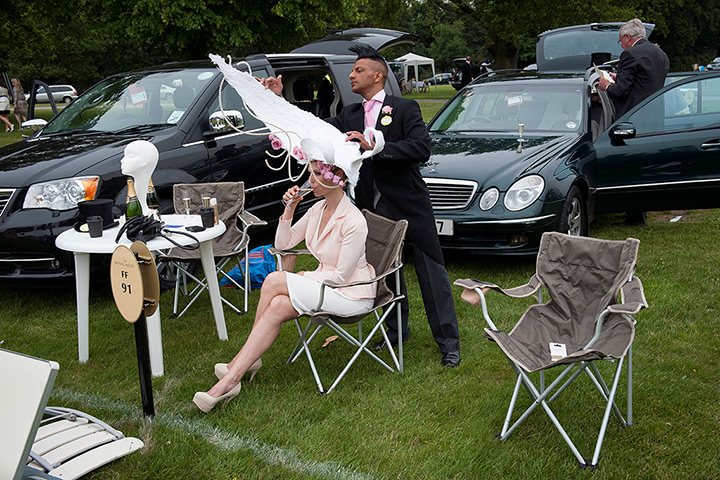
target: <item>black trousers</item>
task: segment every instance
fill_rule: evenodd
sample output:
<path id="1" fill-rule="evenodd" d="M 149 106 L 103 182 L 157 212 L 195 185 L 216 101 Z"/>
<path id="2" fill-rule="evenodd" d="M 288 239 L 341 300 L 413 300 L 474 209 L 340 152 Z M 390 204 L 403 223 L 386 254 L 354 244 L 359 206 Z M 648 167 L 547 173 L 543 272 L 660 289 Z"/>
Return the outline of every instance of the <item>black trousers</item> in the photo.
<path id="1" fill-rule="evenodd" d="M 412 242 L 413 238 L 408 238 L 418 280 L 429 325 L 434 338 L 442 352 L 455 352 L 460 350 L 458 324 L 449 277 L 444 265 L 437 263 Z M 407 339 L 410 333 L 408 324 L 409 310 L 407 291 L 403 269 L 400 269 L 401 292 L 405 297 L 401 302 L 401 307 L 403 339 Z M 387 323 L 389 339 L 393 342 L 398 341 L 397 323 L 390 319 Z M 382 197 L 375 209 L 375 213 L 395 220 L 388 209 L 384 207 Z M 394 276 L 388 276 L 388 287 L 396 291 Z"/>

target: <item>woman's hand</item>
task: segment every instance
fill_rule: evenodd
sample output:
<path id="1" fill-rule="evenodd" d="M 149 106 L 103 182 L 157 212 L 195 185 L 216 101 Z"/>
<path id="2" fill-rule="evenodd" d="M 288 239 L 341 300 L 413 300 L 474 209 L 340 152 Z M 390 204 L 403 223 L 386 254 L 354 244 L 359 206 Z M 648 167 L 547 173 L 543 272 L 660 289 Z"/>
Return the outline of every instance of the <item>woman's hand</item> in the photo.
<path id="1" fill-rule="evenodd" d="M 291 218 L 297 205 L 302 198 L 298 193 L 301 187 L 294 185 L 288 189 L 285 193 L 282 198 L 283 203 L 285 206 L 285 211 L 282 216 L 285 217 L 285 212 L 287 212 Z"/>

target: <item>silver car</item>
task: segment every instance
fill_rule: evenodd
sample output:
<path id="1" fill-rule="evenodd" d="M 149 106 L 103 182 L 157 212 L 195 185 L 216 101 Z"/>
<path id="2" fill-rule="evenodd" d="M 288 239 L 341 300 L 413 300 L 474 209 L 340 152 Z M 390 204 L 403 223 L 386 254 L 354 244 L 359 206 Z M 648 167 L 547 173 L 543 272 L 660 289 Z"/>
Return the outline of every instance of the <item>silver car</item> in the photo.
<path id="1" fill-rule="evenodd" d="M 49 88 L 55 102 L 72 103 L 78 96 L 76 89 L 70 85 L 50 85 Z M 49 98 L 44 86 L 37 89 L 36 100 L 37 103 L 49 103 Z M 26 94 L 26 99 L 29 99 L 29 94 Z"/>

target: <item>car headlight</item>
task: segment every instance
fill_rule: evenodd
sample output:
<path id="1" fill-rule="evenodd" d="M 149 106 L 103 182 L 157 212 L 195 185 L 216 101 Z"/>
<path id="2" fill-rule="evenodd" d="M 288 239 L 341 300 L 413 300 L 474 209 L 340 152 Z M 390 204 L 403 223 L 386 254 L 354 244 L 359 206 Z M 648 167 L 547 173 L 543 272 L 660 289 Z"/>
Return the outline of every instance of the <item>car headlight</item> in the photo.
<path id="1" fill-rule="evenodd" d="M 484 192 L 480 199 L 479 204 L 481 210 L 485 211 L 489 210 L 495 206 L 499 198 L 499 192 L 497 188 L 493 187 Z"/>
<path id="2" fill-rule="evenodd" d="M 539 198 L 544 188 L 544 181 L 542 177 L 538 175 L 531 175 L 517 180 L 508 190 L 505 196 L 504 203 L 505 207 L 511 211 L 519 211 L 529 206 Z"/>
<path id="3" fill-rule="evenodd" d="M 34 184 L 29 187 L 28 191 L 23 204 L 23 209 L 38 208 L 46 208 L 54 210 L 68 210 L 77 207 L 77 203 L 81 201 L 95 199 L 99 182 L 99 176 L 89 176 L 57 180 Z"/>

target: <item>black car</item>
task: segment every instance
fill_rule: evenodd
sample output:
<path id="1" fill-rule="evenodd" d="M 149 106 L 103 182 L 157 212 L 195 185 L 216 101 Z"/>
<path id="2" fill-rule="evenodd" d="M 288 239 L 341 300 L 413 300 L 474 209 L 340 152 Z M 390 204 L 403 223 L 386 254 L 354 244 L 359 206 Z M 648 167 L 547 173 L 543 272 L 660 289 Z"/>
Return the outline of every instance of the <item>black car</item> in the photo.
<path id="1" fill-rule="evenodd" d="M 269 129 L 246 111 L 239 95 L 226 83 L 222 84 L 222 96 L 217 96 L 223 77 L 209 61 L 170 64 L 112 76 L 93 86 L 31 137 L 0 150 L 0 281 L 13 282 L 71 278 L 73 272 L 72 255 L 55 247 L 55 238 L 63 231 L 73 226 L 78 218 L 77 202 L 88 199 L 107 198 L 114 200 L 117 215 L 126 199 L 126 181 L 119 168 L 124 148 L 132 140 L 146 139 L 159 149 L 159 161 L 153 180 L 161 200 L 161 211 L 172 211 L 172 185 L 176 183 L 245 181 L 247 209 L 265 219 L 277 219 L 282 209 L 281 196 L 291 183 L 286 170 L 276 172 L 266 166 L 267 151 L 272 151 L 268 137 Z M 405 33 L 379 29 L 357 29 L 340 33 L 287 54 L 255 55 L 245 59 L 257 77 L 282 75 L 285 85 L 284 94 L 289 101 L 323 118 L 338 114 L 345 105 L 362 99 L 351 91 L 347 77 L 357 56 L 348 51 L 351 42 L 364 41 L 379 49 L 411 41 Z M 388 93 L 400 95 L 399 87 L 391 76 L 386 86 Z"/>
<path id="2" fill-rule="evenodd" d="M 587 236 L 589 223 L 595 213 L 720 207 L 720 73 L 685 73 L 668 76 L 668 85 L 613 122 L 611 102 L 594 88 L 598 76 L 590 69 L 586 74 L 546 74 L 534 72 L 500 74 L 475 82 L 458 93 L 429 123 L 433 155 L 421 170 L 430 190 L 442 247 L 496 254 L 534 254 L 544 231 L 558 231 Z"/>

